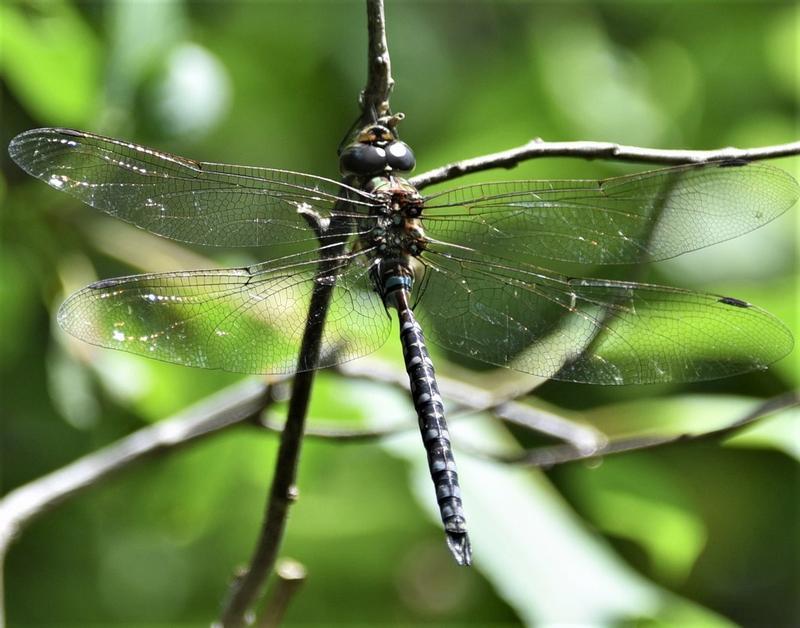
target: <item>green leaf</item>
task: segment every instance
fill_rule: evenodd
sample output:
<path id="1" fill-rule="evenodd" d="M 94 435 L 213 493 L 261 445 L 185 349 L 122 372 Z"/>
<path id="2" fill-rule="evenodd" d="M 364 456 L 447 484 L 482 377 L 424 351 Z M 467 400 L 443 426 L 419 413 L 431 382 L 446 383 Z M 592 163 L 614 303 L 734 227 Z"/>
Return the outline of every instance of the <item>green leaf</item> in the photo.
<path id="1" fill-rule="evenodd" d="M 0 72 L 11 90 L 34 118 L 51 124 L 82 126 L 89 124 L 96 114 L 98 106 L 96 97 L 100 90 L 101 67 L 100 50 L 97 38 L 76 9 L 65 2 L 34 3 L 37 10 L 26 10 L 12 3 L 0 5 L 0 51 Z"/>
<path id="2" fill-rule="evenodd" d="M 466 512 L 475 555 L 475 565 L 492 583 L 497 591 L 515 610 L 527 625 L 562 623 L 589 625 L 613 623 L 645 617 L 658 619 L 677 613 L 693 624 L 728 625 L 726 621 L 712 612 L 664 591 L 635 572 L 598 536 L 590 533 L 541 472 L 513 467 L 470 457 L 456 451 Z M 434 521 L 439 519 L 425 457 L 417 434 L 405 434 L 384 445 L 395 454 L 407 460 L 412 470 L 412 487 L 418 500 Z M 483 449 L 502 450 L 511 446 L 508 435 L 494 422 L 462 421 L 453 426 L 454 443 L 470 443 Z"/>

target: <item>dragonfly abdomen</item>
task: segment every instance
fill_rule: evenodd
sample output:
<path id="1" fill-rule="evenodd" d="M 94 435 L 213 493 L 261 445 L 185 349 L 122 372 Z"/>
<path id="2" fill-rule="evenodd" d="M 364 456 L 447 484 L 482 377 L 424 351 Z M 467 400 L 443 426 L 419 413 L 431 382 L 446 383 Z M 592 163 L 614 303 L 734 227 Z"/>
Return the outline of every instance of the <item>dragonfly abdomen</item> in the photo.
<path id="1" fill-rule="evenodd" d="M 459 564 L 466 565 L 471 564 L 471 549 L 466 526 L 457 471 L 444 414 L 444 406 L 438 387 L 433 366 L 427 350 L 423 333 L 408 303 L 408 287 L 404 285 L 390 293 L 390 303 L 397 308 L 400 325 L 400 337 L 414 405 L 418 418 L 421 435 L 427 455 L 431 477 L 435 487 L 438 505 L 450 548 Z"/>

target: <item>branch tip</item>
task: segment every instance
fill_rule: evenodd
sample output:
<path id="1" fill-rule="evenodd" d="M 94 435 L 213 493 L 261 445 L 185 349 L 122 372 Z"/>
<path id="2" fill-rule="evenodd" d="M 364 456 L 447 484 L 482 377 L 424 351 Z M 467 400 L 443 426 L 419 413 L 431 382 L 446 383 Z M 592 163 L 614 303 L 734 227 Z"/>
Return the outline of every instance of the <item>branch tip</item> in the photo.
<path id="1" fill-rule="evenodd" d="M 513 169 L 522 162 L 543 157 L 567 157 L 587 159 L 605 159 L 616 161 L 657 164 L 666 166 L 690 163 L 704 163 L 712 161 L 738 160 L 753 161 L 800 155 L 800 141 L 783 144 L 742 149 L 734 147 L 706 150 L 660 149 L 591 141 L 548 142 L 540 138 L 536 138 L 516 148 L 455 162 L 410 178 L 410 183 L 420 189 L 433 184 L 451 180 L 464 175 L 496 168 Z"/>

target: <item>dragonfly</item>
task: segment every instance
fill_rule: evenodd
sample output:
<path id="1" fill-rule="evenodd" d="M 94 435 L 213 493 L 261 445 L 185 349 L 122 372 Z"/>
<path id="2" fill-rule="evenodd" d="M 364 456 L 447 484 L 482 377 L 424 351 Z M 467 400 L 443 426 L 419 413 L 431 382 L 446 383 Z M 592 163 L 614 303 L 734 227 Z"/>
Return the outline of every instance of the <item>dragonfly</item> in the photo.
<path id="1" fill-rule="evenodd" d="M 643 283 L 566 276 L 540 266 L 541 260 L 596 265 L 618 265 L 663 260 L 747 233 L 773 220 L 796 202 L 800 189 L 790 174 L 769 165 L 732 160 L 678 166 L 601 180 L 527 180 L 473 184 L 424 195 L 404 177 L 415 167 L 414 153 L 397 135 L 398 116 L 386 115 L 357 128 L 339 149 L 340 181 L 292 171 L 195 161 L 121 140 L 69 129 L 49 128 L 26 131 L 11 140 L 10 155 L 29 174 L 99 210 L 158 235 L 185 243 L 230 247 L 259 247 L 265 261 L 248 267 L 141 274 L 98 281 L 67 297 L 56 317 L 63 330 L 86 342 L 187 366 L 257 374 L 292 373 L 335 365 L 376 351 L 392 332 L 391 310 L 396 311 L 406 370 L 448 546 L 459 565 L 471 564 L 472 552 L 443 402 L 422 329 L 434 343 L 451 352 L 547 378 L 594 384 L 637 384 L 699 381 L 763 369 L 789 352 L 794 342 L 787 328 L 768 312 L 737 298 Z"/>

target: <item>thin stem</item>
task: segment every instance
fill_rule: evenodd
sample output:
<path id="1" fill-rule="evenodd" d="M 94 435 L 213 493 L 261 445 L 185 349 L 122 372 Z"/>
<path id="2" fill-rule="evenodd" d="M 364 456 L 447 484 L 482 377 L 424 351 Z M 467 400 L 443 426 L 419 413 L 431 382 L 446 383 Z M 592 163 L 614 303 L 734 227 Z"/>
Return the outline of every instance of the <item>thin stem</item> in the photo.
<path id="1" fill-rule="evenodd" d="M 282 432 L 271 488 L 267 500 L 264 520 L 257 543 L 247 569 L 235 579 L 231 586 L 220 620 L 223 627 L 236 627 L 244 625 L 246 614 L 258 598 L 268 575 L 273 569 L 285 530 L 289 507 L 297 498 L 298 491 L 295 485 L 305 423 L 315 371 L 312 369 L 318 362 L 325 320 L 333 290 L 333 284 L 326 282 L 315 282 L 309 306 L 309 313 L 299 355 L 298 365 L 302 370 L 295 376 L 286 423 Z M 323 274 L 330 263 L 323 259 L 320 263 L 319 273 Z"/>
<path id="2" fill-rule="evenodd" d="M 248 379 L 211 396 L 181 412 L 156 424 L 138 431 L 108 446 L 83 457 L 64 467 L 13 490 L 0 500 L 0 565 L 11 543 L 32 520 L 50 511 L 69 498 L 107 479 L 132 464 L 154 455 L 165 453 L 230 427 L 248 422 L 271 403 L 270 387 L 262 381 Z M 4 616 L 2 600 L 0 600 L 0 626 Z"/>
<path id="3" fill-rule="evenodd" d="M 31 521 L 55 508 L 62 503 L 144 459 L 176 450 L 183 446 L 231 427 L 248 423 L 272 402 L 271 386 L 257 380 L 246 380 L 208 397 L 189 408 L 152 426 L 140 430 L 111 445 L 86 456 L 56 471 L 8 493 L 0 502 L 0 559 L 5 555 L 11 543 Z M 766 401 L 743 417 L 722 428 L 708 432 L 636 437 L 610 441 L 592 449 L 581 446 L 575 436 L 580 430 L 595 431 L 590 428 L 541 411 L 519 402 L 506 402 L 489 409 L 501 418 L 510 419 L 526 427 L 551 433 L 566 430 L 562 437 L 571 436 L 573 442 L 534 449 L 512 456 L 472 452 L 476 455 L 502 462 L 527 466 L 545 467 L 676 443 L 727 437 L 771 413 L 800 404 L 800 395 L 794 391 Z M 486 411 L 487 393 L 475 387 L 444 378 L 442 388 L 443 394 L 455 393 L 458 404 L 477 412 Z M 366 366 L 346 370 L 350 375 L 402 386 L 406 373 L 382 367 L 377 362 L 368 361 Z M 310 435 L 342 441 L 377 438 L 396 432 L 372 430 L 362 432 L 341 430 Z M 3 615 L 0 603 L 0 626 Z"/>
<path id="4" fill-rule="evenodd" d="M 391 64 L 386 37 L 384 8 L 383 0 L 367 0 L 368 52 L 367 80 L 366 85 L 360 96 L 360 103 L 362 111 L 362 118 L 371 117 L 377 118 L 389 112 L 389 98 L 394 85 L 394 81 L 391 75 Z"/>
<path id="5" fill-rule="evenodd" d="M 281 559 L 276 568 L 277 581 L 275 588 L 268 601 L 264 613 L 259 619 L 257 628 L 275 628 L 280 625 L 291 602 L 306 579 L 306 568 L 299 562 L 289 559 Z"/>
<path id="6" fill-rule="evenodd" d="M 768 415 L 784 409 L 800 405 L 800 395 L 796 390 L 766 400 L 742 417 L 721 428 L 697 433 L 687 433 L 633 437 L 610 441 L 602 447 L 591 453 L 581 452 L 571 445 L 566 444 L 527 450 L 521 454 L 510 456 L 490 456 L 497 461 L 516 465 L 547 468 L 555 465 L 589 459 L 594 459 L 616 454 L 693 441 L 718 440 L 731 436 Z"/>
<path id="7" fill-rule="evenodd" d="M 13 490 L 0 500 L 0 550 L 6 547 L 25 525 L 35 518 L 51 510 L 71 496 L 106 479 L 135 461 L 179 447 L 227 428 L 250 420 L 270 404 L 269 388 L 264 382 L 250 379 L 221 391 L 177 414 L 149 427 L 140 430 L 110 445 L 81 458 L 51 473 Z"/>
<path id="8" fill-rule="evenodd" d="M 439 376 L 438 381 L 442 395 L 459 406 L 473 412 L 490 412 L 502 419 L 532 430 L 566 441 L 584 453 L 594 451 L 605 443 L 605 437 L 593 427 L 581 424 L 520 402 L 509 400 L 520 396 L 523 392 L 516 387 L 506 392 L 490 392 L 480 387 L 447 377 Z M 387 383 L 399 389 L 407 390 L 407 382 L 405 373 L 382 365 L 378 362 L 370 360 L 361 360 L 340 365 L 336 368 L 347 376 L 360 378 Z"/>
<path id="9" fill-rule="evenodd" d="M 327 280 L 315 282 L 298 359 L 298 374 L 295 379 L 286 423 L 282 434 L 271 487 L 267 502 L 264 522 L 248 568 L 233 582 L 221 616 L 222 626 L 238 627 L 244 624 L 246 614 L 258 598 L 268 575 L 273 569 L 285 530 L 289 507 L 297 496 L 296 479 L 305 421 L 314 377 L 314 370 L 318 365 L 324 325 L 334 288 L 335 273 L 331 262 L 343 248 L 348 228 L 347 211 L 342 211 L 340 219 L 334 219 L 326 225 L 312 216 L 305 216 L 318 238 L 341 235 L 341 247 L 325 247 L 316 277 Z M 360 99 L 363 118 L 386 113 L 389 109 L 388 99 L 393 85 L 386 39 L 383 0 L 367 0 L 368 52 L 368 80 Z"/>
<path id="10" fill-rule="evenodd" d="M 711 161 L 740 159 L 749 161 L 791 156 L 800 154 L 800 141 L 777 145 L 743 149 L 730 147 L 712 150 L 680 150 L 647 148 L 604 142 L 581 141 L 569 142 L 547 142 L 537 138 L 517 148 L 452 163 L 410 178 L 410 182 L 419 189 L 437 183 L 454 179 L 468 174 L 496 168 L 513 168 L 523 161 L 544 157 L 572 157 L 592 159 L 672 165 L 688 163 L 703 163 Z"/>

